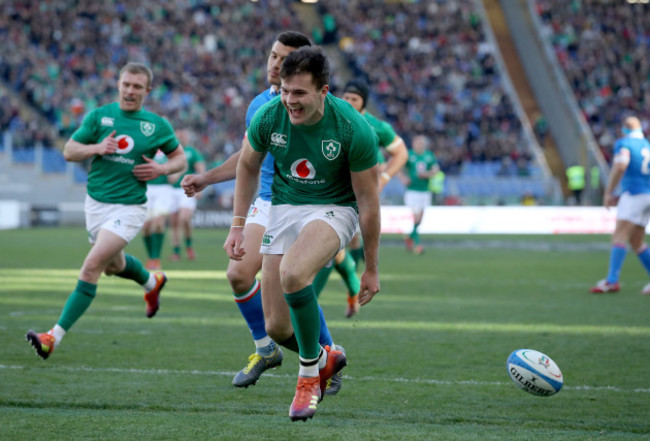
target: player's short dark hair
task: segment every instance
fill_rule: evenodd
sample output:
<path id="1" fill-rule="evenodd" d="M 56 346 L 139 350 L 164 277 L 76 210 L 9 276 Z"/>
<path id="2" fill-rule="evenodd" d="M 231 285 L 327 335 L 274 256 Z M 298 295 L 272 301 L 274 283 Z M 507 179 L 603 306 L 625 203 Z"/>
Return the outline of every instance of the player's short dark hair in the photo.
<path id="1" fill-rule="evenodd" d="M 281 67 L 280 76 L 283 79 L 299 74 L 308 73 L 312 75 L 314 85 L 319 89 L 329 84 L 330 71 L 329 62 L 327 58 L 319 46 L 303 47 L 290 53 L 285 59 Z"/>
<path id="2" fill-rule="evenodd" d="M 369 87 L 367 83 L 362 79 L 354 79 L 349 81 L 346 85 L 344 89 L 344 93 L 353 93 L 359 95 L 362 99 L 363 102 L 362 109 L 365 108 L 368 100 L 369 92 Z"/>
<path id="3" fill-rule="evenodd" d="M 305 46 L 311 46 L 311 43 L 308 37 L 301 33 L 296 31 L 286 31 L 281 33 L 276 37 L 276 41 L 277 41 L 286 46 L 294 48 L 299 48 Z"/>
<path id="4" fill-rule="evenodd" d="M 153 80 L 153 74 L 151 70 L 148 66 L 143 63 L 137 62 L 128 62 L 120 71 L 120 77 L 124 72 L 128 72 L 132 74 L 143 74 L 147 76 L 147 88 L 151 87 Z"/>

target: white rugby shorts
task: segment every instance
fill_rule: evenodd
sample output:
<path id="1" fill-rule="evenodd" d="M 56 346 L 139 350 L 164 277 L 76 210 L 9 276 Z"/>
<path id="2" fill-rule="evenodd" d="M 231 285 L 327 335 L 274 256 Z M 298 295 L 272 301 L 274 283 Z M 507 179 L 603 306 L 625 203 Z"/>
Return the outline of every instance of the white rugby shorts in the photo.
<path id="1" fill-rule="evenodd" d="M 162 185 L 148 185 L 146 194 L 147 196 L 147 221 L 157 217 L 169 215 L 171 212 L 173 201 L 173 189 L 171 185 L 160 184 Z"/>
<path id="2" fill-rule="evenodd" d="M 431 205 L 432 201 L 432 194 L 428 191 L 424 191 L 406 190 L 404 194 L 404 204 L 415 212 L 419 212 L 424 211 L 427 207 Z"/>
<path id="3" fill-rule="evenodd" d="M 133 205 L 117 204 L 109 204 L 100 202 L 87 195 L 85 201 L 85 212 L 86 228 L 88 233 L 89 243 L 94 244 L 100 229 L 105 229 L 110 231 L 122 238 L 128 243 L 135 238 L 146 220 L 147 214 L 147 209 L 146 204 Z"/>
<path id="4" fill-rule="evenodd" d="M 169 213 L 175 213 L 183 209 L 188 209 L 192 211 L 196 209 L 197 202 L 195 197 L 188 197 L 184 192 L 183 188 L 178 188 L 172 187 L 170 201 L 171 199 L 170 209 Z"/>
<path id="5" fill-rule="evenodd" d="M 333 228 L 340 240 L 339 250 L 344 248 L 351 239 L 358 225 L 358 215 L 355 208 L 335 205 L 303 205 L 299 206 L 289 205 L 275 205 L 271 206 L 269 222 L 265 233 L 260 252 L 262 254 L 284 254 L 296 240 L 300 232 L 306 225 L 315 220 L 322 220 Z"/>
<path id="6" fill-rule="evenodd" d="M 626 192 L 620 196 L 617 206 L 617 220 L 624 220 L 643 227 L 647 226 L 647 225 L 650 220 L 650 194 L 642 194 L 632 195 Z"/>

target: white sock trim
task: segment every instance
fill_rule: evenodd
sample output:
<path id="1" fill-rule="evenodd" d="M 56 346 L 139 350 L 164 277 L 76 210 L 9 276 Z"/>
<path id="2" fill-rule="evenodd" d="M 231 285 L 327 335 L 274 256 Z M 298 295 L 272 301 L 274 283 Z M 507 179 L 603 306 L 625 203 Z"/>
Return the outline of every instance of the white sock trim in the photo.
<path id="1" fill-rule="evenodd" d="M 50 333 L 55 339 L 55 344 L 54 342 L 55 349 L 66 334 L 66 332 L 60 325 L 56 324 L 48 333 Z"/>
<path id="2" fill-rule="evenodd" d="M 268 336 L 264 337 L 264 338 L 257 340 L 254 341 L 257 349 L 266 347 L 267 346 L 272 342 L 271 338 Z"/>
<path id="3" fill-rule="evenodd" d="M 299 376 L 304 377 L 315 377 L 319 375 L 319 364 L 314 362 L 317 360 L 306 360 L 300 357 L 300 361 L 301 361 L 299 369 Z M 303 365 L 302 362 L 313 363 L 308 366 Z"/>
<path id="4" fill-rule="evenodd" d="M 142 285 L 142 286 L 146 292 L 148 292 L 155 288 L 157 280 L 156 279 L 154 275 L 155 274 L 151 272 L 149 278 L 146 283 Z"/>

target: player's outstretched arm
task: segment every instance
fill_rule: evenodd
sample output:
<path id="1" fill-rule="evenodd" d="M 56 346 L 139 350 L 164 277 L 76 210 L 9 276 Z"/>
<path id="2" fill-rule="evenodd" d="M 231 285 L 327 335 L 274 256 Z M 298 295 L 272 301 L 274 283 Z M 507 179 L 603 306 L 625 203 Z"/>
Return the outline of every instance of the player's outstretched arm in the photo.
<path id="1" fill-rule="evenodd" d="M 218 166 L 204 172 L 195 174 L 189 174 L 184 177 L 181 183 L 186 195 L 190 197 L 203 190 L 209 185 L 210 185 L 235 179 L 236 175 L 236 168 L 240 156 L 241 150 L 240 150 L 229 157 L 225 162 Z"/>
<path id="2" fill-rule="evenodd" d="M 378 293 L 380 288 L 378 268 L 378 260 L 380 233 L 381 228 L 377 165 L 360 172 L 351 172 L 352 183 L 357 201 L 359 212 L 359 222 L 364 245 L 365 269 L 361 279 L 361 286 L 359 296 L 359 303 L 364 306 Z"/>

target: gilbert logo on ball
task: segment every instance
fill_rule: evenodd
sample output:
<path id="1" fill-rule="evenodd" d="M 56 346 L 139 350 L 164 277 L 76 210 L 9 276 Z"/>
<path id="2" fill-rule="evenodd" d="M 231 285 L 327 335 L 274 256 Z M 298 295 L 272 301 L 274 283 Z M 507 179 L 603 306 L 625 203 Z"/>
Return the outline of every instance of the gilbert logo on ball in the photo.
<path id="1" fill-rule="evenodd" d="M 550 396 L 555 394 L 560 391 L 563 385 L 563 376 L 557 364 L 548 356 L 538 351 L 530 349 L 520 349 L 511 353 L 507 360 L 506 366 L 509 375 L 513 382 L 520 388 L 533 395 L 540 396 Z"/>

